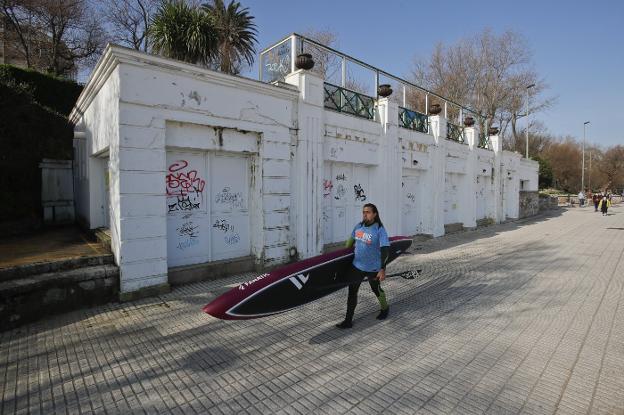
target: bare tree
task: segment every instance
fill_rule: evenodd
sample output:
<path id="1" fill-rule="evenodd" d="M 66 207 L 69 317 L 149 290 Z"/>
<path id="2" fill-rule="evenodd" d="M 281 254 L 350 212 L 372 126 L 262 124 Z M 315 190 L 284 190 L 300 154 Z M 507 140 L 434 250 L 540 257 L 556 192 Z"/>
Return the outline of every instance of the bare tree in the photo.
<path id="1" fill-rule="evenodd" d="M 159 0 L 107 0 L 104 6 L 103 10 L 110 27 L 111 40 L 138 50 L 148 52 L 150 47 L 148 30 L 151 19 L 161 1 Z"/>
<path id="2" fill-rule="evenodd" d="M 517 138 L 516 122 L 523 114 L 527 84 L 536 84 L 533 88 L 532 113 L 542 110 L 552 104 L 552 99 L 542 99 L 540 94 L 548 87 L 531 68 L 531 53 L 524 39 L 517 33 L 510 31 L 505 32 L 498 36 L 487 29 L 478 35 L 460 40 L 457 44 L 449 46 L 438 43 L 429 59 L 416 59 L 411 76 L 415 83 L 471 108 L 486 117 L 479 121 L 482 126 L 496 124 L 500 126 L 501 133 L 504 137 L 511 124 L 513 136 Z"/>
<path id="3" fill-rule="evenodd" d="M 542 154 L 550 163 L 554 177 L 555 187 L 568 192 L 579 192 L 581 185 L 581 147 L 578 142 L 571 137 L 566 137 L 552 142 Z"/>
<path id="4" fill-rule="evenodd" d="M 316 73 L 329 82 L 339 74 L 341 69 L 341 61 L 338 55 L 311 43 L 304 43 L 304 52 L 311 54 L 315 63 L 312 72 Z M 317 30 L 313 29 L 308 29 L 302 33 L 302 35 L 320 44 L 331 48 L 336 49 L 338 45 L 338 34 L 328 29 Z"/>
<path id="5" fill-rule="evenodd" d="M 12 26 L 22 33 L 20 40 L 23 54 L 27 57 L 28 66 L 32 65 L 32 53 L 34 41 L 39 42 L 38 50 L 45 65 L 46 70 L 57 75 L 66 76 L 74 74 L 79 64 L 90 64 L 102 48 L 104 39 L 104 32 L 93 9 L 86 0 L 2 0 L 3 15 L 9 19 Z M 30 34 L 30 42 L 26 37 L 26 33 Z"/>
<path id="6" fill-rule="evenodd" d="M 303 51 L 312 55 L 315 65 L 311 71 L 316 73 L 320 76 L 327 82 L 336 84 L 342 87 L 342 60 L 339 55 L 309 42 L 304 42 Z M 337 33 L 328 29 L 317 30 L 313 29 L 308 29 L 302 33 L 302 35 L 320 44 L 336 50 L 339 46 L 339 37 Z M 356 77 L 349 63 L 347 62 L 345 81 L 344 87 L 353 91 L 369 95 L 372 93 L 370 85 L 367 85 L 365 81 Z"/>
<path id="7" fill-rule="evenodd" d="M 19 46 L 14 48 L 24 59 L 28 68 L 33 67 L 32 50 L 35 46 L 35 40 L 36 30 L 34 22 L 35 16 L 32 10 L 33 1 L 19 0 L 0 0 L 0 5 L 2 9 L 2 16 L 9 27 L 5 29 L 5 36 L 12 32 L 15 33 Z"/>

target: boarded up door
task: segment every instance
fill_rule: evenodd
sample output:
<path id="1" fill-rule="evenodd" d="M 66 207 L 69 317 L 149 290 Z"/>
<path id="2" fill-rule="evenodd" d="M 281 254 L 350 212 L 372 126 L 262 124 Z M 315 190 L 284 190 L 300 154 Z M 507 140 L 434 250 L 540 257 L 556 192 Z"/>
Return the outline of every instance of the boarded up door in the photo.
<path id="1" fill-rule="evenodd" d="M 167 162 L 166 188 L 167 196 L 167 220 L 168 266 L 179 266 L 250 255 L 248 198 L 249 192 L 249 171 L 247 158 L 212 154 L 204 152 L 189 152 L 167 151 Z"/>
<path id="2" fill-rule="evenodd" d="M 370 168 L 346 163 L 338 163 L 326 162 L 323 183 L 323 209 L 324 243 L 326 244 L 344 241 L 348 238 L 354 224 L 361 220 L 361 213 L 363 205 L 370 202 L 370 176 Z"/>
<path id="3" fill-rule="evenodd" d="M 250 255 L 250 246 L 249 183 L 249 161 L 247 157 L 225 156 L 212 155 L 210 164 L 212 197 L 211 202 L 211 224 L 212 260 L 217 260 Z"/>
<path id="4" fill-rule="evenodd" d="M 402 227 L 401 231 L 403 235 L 413 235 L 418 234 L 421 220 L 420 215 L 421 198 L 420 185 L 420 178 L 418 172 L 414 170 L 403 169 L 402 186 Z"/>

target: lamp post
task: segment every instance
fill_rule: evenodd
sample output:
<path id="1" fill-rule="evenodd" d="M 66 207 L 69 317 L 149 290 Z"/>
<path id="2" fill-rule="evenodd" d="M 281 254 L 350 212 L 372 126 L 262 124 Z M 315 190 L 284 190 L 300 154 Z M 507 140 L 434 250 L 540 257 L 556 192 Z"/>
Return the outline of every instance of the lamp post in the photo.
<path id="1" fill-rule="evenodd" d="M 585 168 L 584 165 L 585 161 L 584 156 L 585 145 L 586 129 L 586 125 L 590 124 L 590 121 L 586 121 L 583 125 L 583 136 L 582 155 L 582 180 L 581 191 L 584 191 L 584 172 Z"/>
<path id="2" fill-rule="evenodd" d="M 525 158 L 529 159 L 529 89 L 535 86 L 534 82 L 533 84 L 526 86 L 527 97 L 526 95 L 526 114 L 527 118 L 526 135 L 526 149 Z"/>
<path id="3" fill-rule="evenodd" d="M 588 183 L 588 187 L 591 192 L 592 190 L 591 184 L 591 180 L 592 162 L 592 152 L 590 151 L 589 167 L 590 171 L 589 172 Z"/>

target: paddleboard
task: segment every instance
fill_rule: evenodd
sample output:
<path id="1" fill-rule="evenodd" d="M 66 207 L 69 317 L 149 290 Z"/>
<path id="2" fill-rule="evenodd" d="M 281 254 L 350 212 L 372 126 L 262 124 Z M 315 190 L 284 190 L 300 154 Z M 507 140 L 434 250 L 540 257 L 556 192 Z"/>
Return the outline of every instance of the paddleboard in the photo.
<path id="1" fill-rule="evenodd" d="M 353 260 L 353 248 L 347 248 L 310 258 L 278 268 L 268 273 L 262 274 L 249 281 L 244 282 L 218 297 L 204 307 L 203 311 L 217 318 L 229 320 L 249 319 L 262 317 L 284 312 L 318 299 L 343 288 L 353 282 L 345 280 L 345 275 Z M 388 263 L 392 261 L 408 249 L 412 242 L 411 238 L 400 236 L 390 237 L 390 249 Z"/>

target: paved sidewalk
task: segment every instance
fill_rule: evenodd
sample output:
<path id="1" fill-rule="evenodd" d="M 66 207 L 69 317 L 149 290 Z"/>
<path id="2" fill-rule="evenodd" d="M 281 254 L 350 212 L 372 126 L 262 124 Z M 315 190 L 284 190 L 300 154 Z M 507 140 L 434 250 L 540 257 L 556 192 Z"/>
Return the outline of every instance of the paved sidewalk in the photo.
<path id="1" fill-rule="evenodd" d="M 624 414 L 624 207 L 614 207 L 607 218 L 589 208 L 563 210 L 552 216 L 503 224 L 414 244 L 411 255 L 400 258 L 387 272 L 422 268 L 421 277 L 411 280 L 392 278 L 385 284 L 392 310 L 388 321 L 376 321 L 377 304 L 373 294 L 363 285 L 353 330 L 341 331 L 333 327 L 343 316 L 346 305 L 345 291 L 276 317 L 236 322 L 219 321 L 201 312 L 201 307 L 230 285 L 253 277 L 249 274 L 218 281 L 189 285 L 157 298 L 84 310 L 56 317 L 12 331 L 0 333 L 0 413 L 124 413 L 305 414 L 309 413 L 390 414 L 508 414 Z"/>

